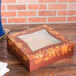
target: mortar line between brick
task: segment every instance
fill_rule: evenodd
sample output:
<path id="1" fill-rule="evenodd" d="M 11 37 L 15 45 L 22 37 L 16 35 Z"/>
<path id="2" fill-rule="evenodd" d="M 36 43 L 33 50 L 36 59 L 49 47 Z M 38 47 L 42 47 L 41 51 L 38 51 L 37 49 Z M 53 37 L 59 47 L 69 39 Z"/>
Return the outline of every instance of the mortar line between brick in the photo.
<path id="1" fill-rule="evenodd" d="M 26 22 L 28 25 L 28 17 L 26 17 Z"/>
<path id="2" fill-rule="evenodd" d="M 67 17 L 65 16 L 60 16 L 56 15 L 58 16 L 54 15 L 56 16 L 28 16 L 30 18 L 39 18 L 42 17 L 40 18 L 49 17 Z M 17 18 L 16 16 L 12 17 L 1 17 L 4 18 Z M 68 17 L 76 17 L 76 15 L 68 15 Z M 22 18 L 28 17 L 26 16 L 18 16 L 18 18 Z"/>
<path id="3" fill-rule="evenodd" d="M 6 23 L 8 23 L 8 18 L 6 18 Z"/>
<path id="4" fill-rule="evenodd" d="M 7 12 L 7 5 L 5 5 L 5 8 Z"/>
<path id="5" fill-rule="evenodd" d="M 66 9 L 68 12 L 68 4 L 66 4 Z M 66 14 L 66 22 L 69 22 L 67 20 L 68 16 Z"/>
<path id="6" fill-rule="evenodd" d="M 44 9 L 38 10 L 40 9 L 36 10 L 7 10 L 8 11 L 56 11 L 57 9 Z M 65 11 L 67 9 L 58 9 L 59 11 L 62 10 L 60 11 Z M 76 9 L 68 9 L 68 11 L 73 10 L 75 10 L 76 12 Z M 2 12 L 7 11 L 5 10 L 1 10 Z"/>
<path id="7" fill-rule="evenodd" d="M 44 23 L 48 24 L 51 23 L 51 24 L 55 23 L 53 24 L 58 23 L 66 23 L 64 22 L 47 22 L 49 23 L 45 22 L 31 22 L 25 23 L 27 22 L 23 23 L 2 23 L 5 24 L 10 24 L 8 25 L 13 24 L 46 24 Z"/>
<path id="8" fill-rule="evenodd" d="M 38 15 L 38 11 L 36 11 L 36 17 L 40 17 Z"/>
<path id="9" fill-rule="evenodd" d="M 76 4 L 76 2 L 58 2 L 57 0 L 57 2 L 45 3 L 36 3 L 38 2 L 35 3 L 2 3 L 2 5 L 7 4 L 7 5 L 11 5 L 12 4 L 12 5 L 17 4 L 59 4 L 57 3 L 62 4 Z"/>

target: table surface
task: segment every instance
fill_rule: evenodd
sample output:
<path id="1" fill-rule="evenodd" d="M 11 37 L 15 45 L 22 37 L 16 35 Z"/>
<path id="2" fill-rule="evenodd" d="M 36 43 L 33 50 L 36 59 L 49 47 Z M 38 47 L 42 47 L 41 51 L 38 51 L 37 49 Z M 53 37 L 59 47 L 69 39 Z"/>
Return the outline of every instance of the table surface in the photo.
<path id="1" fill-rule="evenodd" d="M 5 76 L 43 76 L 41 75 L 46 76 L 76 76 L 76 47 L 75 45 L 74 54 L 73 56 L 62 60 L 54 63 L 42 68 L 36 70 L 32 72 L 28 72 L 16 57 L 12 54 L 8 52 L 7 47 L 6 39 L 4 37 L 4 39 L 0 41 L 0 61 L 6 62 L 8 63 L 8 67 L 10 70 L 11 71 L 4 75 Z M 72 24 L 48 24 L 55 29 L 64 36 L 70 40 L 76 45 L 76 24 L 74 23 L 70 23 Z M 10 34 L 16 32 L 29 29 L 35 27 L 40 26 L 39 24 L 35 25 L 37 24 L 26 25 L 22 24 L 23 25 L 4 25 L 4 28 L 9 28 L 11 30 Z"/>

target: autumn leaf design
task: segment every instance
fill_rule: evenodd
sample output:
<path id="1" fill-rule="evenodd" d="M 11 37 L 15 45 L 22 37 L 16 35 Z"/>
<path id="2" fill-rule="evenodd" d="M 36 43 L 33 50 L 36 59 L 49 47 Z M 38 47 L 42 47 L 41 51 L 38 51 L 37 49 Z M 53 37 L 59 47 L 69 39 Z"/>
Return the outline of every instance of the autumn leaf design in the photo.
<path id="1" fill-rule="evenodd" d="M 64 44 L 64 45 L 61 46 L 62 50 L 62 54 L 64 54 L 68 52 L 68 46 Z"/>
<path id="2" fill-rule="evenodd" d="M 10 39 L 14 42 L 15 42 L 15 39 L 13 38 Z"/>
<path id="3" fill-rule="evenodd" d="M 18 34 L 19 33 L 16 33 L 12 34 L 12 36 L 17 36 Z"/>
<path id="4" fill-rule="evenodd" d="M 36 54 L 36 58 L 41 57 L 42 59 L 43 55 L 40 51 L 39 53 Z"/>
<path id="5" fill-rule="evenodd" d="M 45 55 L 45 58 L 43 59 L 44 61 L 49 60 L 50 56 L 49 58 L 49 54 Z"/>
<path id="6" fill-rule="evenodd" d="M 30 59 L 35 59 L 36 55 L 28 55 L 26 56 Z"/>
<path id="7" fill-rule="evenodd" d="M 12 45 L 12 43 L 9 39 L 8 41 L 9 45 Z"/>
<path id="8" fill-rule="evenodd" d="M 23 55 L 23 59 L 26 61 L 29 60 L 27 56 Z"/>
<path id="9" fill-rule="evenodd" d="M 18 42 L 15 44 L 20 48 L 22 48 L 22 43 Z"/>

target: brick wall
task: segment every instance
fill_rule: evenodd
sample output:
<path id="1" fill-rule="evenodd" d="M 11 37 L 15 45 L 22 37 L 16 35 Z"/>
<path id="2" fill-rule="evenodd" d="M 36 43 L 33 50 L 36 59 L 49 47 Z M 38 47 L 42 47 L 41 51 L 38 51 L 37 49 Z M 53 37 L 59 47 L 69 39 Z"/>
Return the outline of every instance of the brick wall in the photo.
<path id="1" fill-rule="evenodd" d="M 35 24 L 42 23 L 75 23 L 76 21 L 76 0 L 2 0 L 2 6 L 1 10 L 2 8 L 2 14 L 1 12 L 2 18 L 2 23 L 5 24 L 10 24 L 8 23 L 13 24 L 21 24 L 19 23 L 24 24 L 32 24 L 37 23 Z"/>

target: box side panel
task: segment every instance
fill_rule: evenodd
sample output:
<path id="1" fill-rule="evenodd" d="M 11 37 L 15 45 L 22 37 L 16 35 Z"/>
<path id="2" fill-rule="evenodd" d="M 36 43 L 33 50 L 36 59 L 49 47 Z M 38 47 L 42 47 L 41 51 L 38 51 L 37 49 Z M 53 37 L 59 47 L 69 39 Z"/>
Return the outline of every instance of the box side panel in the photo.
<path id="1" fill-rule="evenodd" d="M 7 37 L 7 49 L 17 57 L 25 67 L 28 71 L 30 67 L 29 62 L 30 64 L 28 57 L 22 53 L 20 49 L 14 44 L 16 43 L 14 43 L 10 40 L 11 39 Z"/>
<path id="2" fill-rule="evenodd" d="M 65 45 L 67 44 L 60 46 L 61 48 L 58 49 L 59 52 L 57 52 L 53 53 L 55 52 L 51 53 L 51 57 L 50 55 L 49 57 L 50 51 L 49 54 L 45 55 L 47 54 L 44 54 L 43 58 L 39 57 L 35 59 L 31 59 L 30 66 L 30 71 L 32 71 L 45 66 L 49 64 L 51 64 L 55 62 L 63 59 L 69 57 L 73 55 L 74 51 L 74 44 L 70 43 L 70 44 Z"/>

